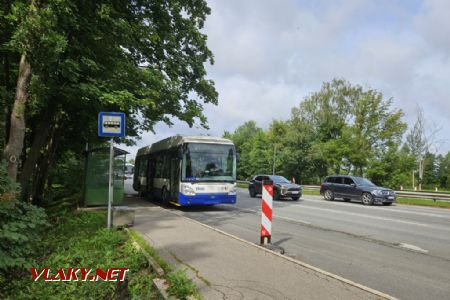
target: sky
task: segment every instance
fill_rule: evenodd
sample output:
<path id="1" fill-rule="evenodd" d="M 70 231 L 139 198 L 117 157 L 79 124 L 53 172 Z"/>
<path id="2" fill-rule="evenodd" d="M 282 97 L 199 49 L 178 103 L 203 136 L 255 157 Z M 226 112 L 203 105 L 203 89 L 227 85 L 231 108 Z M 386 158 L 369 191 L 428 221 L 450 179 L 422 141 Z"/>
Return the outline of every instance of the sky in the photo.
<path id="1" fill-rule="evenodd" d="M 214 54 L 215 65 L 206 65 L 209 79 L 213 80 L 219 95 L 219 105 L 205 105 L 204 112 L 208 119 L 209 131 L 196 124 L 191 128 L 185 123 L 174 120 L 174 125 L 156 124 L 155 133 L 145 132 L 135 146 L 119 145 L 134 157 L 137 149 L 172 135 L 203 135 L 222 136 L 225 130 L 232 132 L 246 121 L 255 120 L 258 126 L 266 129 L 273 120 L 285 120 L 289 118 L 292 107 L 298 106 L 304 98 L 319 90 L 324 83 L 338 77 L 353 83 L 382 92 L 385 98 L 393 98 L 393 107 L 402 109 L 405 115 L 403 120 L 411 126 L 416 118 L 418 105 L 422 108 L 430 129 L 440 128 L 437 136 L 436 151 L 444 153 L 450 150 L 450 138 L 448 134 L 450 125 L 450 0 L 411 1 L 381 0 L 302 1 L 286 0 L 207 0 L 211 12 L 202 31 L 208 36 L 208 46 Z"/>

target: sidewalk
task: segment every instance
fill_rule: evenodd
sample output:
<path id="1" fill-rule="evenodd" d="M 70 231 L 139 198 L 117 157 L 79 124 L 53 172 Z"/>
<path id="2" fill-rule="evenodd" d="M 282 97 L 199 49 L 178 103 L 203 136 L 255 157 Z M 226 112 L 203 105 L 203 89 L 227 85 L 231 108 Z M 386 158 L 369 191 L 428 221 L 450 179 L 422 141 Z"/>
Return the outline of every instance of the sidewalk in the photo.
<path id="1" fill-rule="evenodd" d="M 204 299 L 387 299 L 394 298 L 358 285 L 291 259 L 273 253 L 202 224 L 148 202 L 129 199 L 130 205 L 136 207 L 136 217 L 134 229 L 140 232 L 152 246 L 165 260 L 178 267 L 189 269 L 188 273 L 194 280 Z"/>

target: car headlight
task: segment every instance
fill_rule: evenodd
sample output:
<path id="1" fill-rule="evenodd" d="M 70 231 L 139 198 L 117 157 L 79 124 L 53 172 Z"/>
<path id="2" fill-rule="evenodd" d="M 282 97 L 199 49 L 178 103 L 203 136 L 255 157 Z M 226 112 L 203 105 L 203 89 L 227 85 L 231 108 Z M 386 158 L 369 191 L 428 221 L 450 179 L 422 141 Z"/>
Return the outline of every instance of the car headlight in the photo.
<path id="1" fill-rule="evenodd" d="M 196 194 L 194 187 L 190 184 L 182 184 L 181 189 L 181 193 L 185 195 L 192 196 Z"/>
<path id="2" fill-rule="evenodd" d="M 371 192 L 373 193 L 372 194 L 376 196 L 382 196 L 383 194 L 382 190 L 375 190 Z"/>
<path id="3" fill-rule="evenodd" d="M 281 190 L 281 194 L 286 194 L 288 190 L 287 187 L 283 187 L 282 185 Z"/>

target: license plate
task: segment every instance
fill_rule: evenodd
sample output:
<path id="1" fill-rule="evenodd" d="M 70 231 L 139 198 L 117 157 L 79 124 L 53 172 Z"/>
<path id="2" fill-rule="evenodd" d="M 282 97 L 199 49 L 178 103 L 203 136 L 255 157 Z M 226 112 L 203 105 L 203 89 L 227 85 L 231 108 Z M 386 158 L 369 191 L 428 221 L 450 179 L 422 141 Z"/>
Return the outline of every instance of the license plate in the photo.
<path id="1" fill-rule="evenodd" d="M 392 200 L 396 197 L 392 196 L 388 196 L 389 201 L 390 200 Z"/>
<path id="2" fill-rule="evenodd" d="M 291 191 L 292 194 L 298 194 L 300 192 L 296 191 Z"/>

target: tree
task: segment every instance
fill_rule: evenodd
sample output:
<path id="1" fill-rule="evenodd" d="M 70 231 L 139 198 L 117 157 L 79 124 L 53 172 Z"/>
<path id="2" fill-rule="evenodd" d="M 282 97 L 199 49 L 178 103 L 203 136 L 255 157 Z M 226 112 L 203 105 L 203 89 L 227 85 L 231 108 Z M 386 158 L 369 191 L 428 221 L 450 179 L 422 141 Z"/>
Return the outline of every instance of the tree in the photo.
<path id="1" fill-rule="evenodd" d="M 439 160 L 438 174 L 439 178 L 439 184 L 441 188 L 450 188 L 450 150 L 445 156 L 441 156 Z"/>
<path id="2" fill-rule="evenodd" d="M 354 173 L 362 176 L 369 160 L 374 157 L 380 155 L 390 147 L 399 142 L 407 125 L 400 120 L 403 115 L 401 110 L 391 109 L 392 99 L 385 100 L 380 92 L 371 89 L 365 90 L 359 85 L 354 86 L 343 80 L 336 79 L 331 82 L 323 84 L 321 90 L 306 98 L 299 107 L 293 110 L 293 119 L 305 124 L 309 124 L 314 138 L 311 148 L 315 154 L 315 160 L 325 162 L 327 168 L 335 173 L 339 173 L 343 170 L 348 173 Z"/>
<path id="3" fill-rule="evenodd" d="M 235 145 L 237 150 L 240 155 L 240 160 L 237 166 L 237 177 L 240 179 L 247 179 L 254 175 L 255 175 L 253 156 L 252 150 L 254 146 L 254 142 L 253 141 L 256 135 L 262 133 L 262 129 L 258 127 L 255 121 L 247 121 L 242 125 L 237 128 L 233 133 L 225 132 L 223 136 L 232 140 Z"/>
<path id="4" fill-rule="evenodd" d="M 82 151 L 86 142 L 93 144 L 103 143 L 96 137 L 96 119 L 99 111 L 124 111 L 127 116 L 127 136 L 138 137 L 139 130 L 152 130 L 155 123 L 161 121 L 171 124 L 171 117 L 177 118 L 192 126 L 197 119 L 202 126 L 207 127 L 207 121 L 202 112 L 203 103 L 218 103 L 213 81 L 206 79 L 205 62 L 213 63 L 213 57 L 206 45 L 206 36 L 200 31 L 210 10 L 204 1 L 182 2 L 173 0 L 159 1 L 98 1 L 50 0 L 37 2 L 16 1 L 10 10 L 4 10 L 5 17 L 12 25 L 8 27 L 0 27 L 1 36 L 6 36 L 7 58 L 21 57 L 20 82 L 16 89 L 19 93 L 10 110 L 9 134 L 3 157 L 10 163 L 10 176 L 16 178 L 18 162 L 22 161 L 21 183 L 25 186 L 34 181 L 35 173 L 46 174 L 45 169 L 67 150 Z M 14 70 L 2 68 L 3 77 L 10 77 L 15 74 Z M 2 82 L 2 89 L 9 95 L 14 88 Z M 11 156 L 15 157 L 16 164 L 11 163 Z"/>
<path id="5" fill-rule="evenodd" d="M 415 122 L 413 126 L 408 134 L 406 138 L 406 142 L 412 154 L 415 158 L 418 169 L 419 176 L 418 180 L 419 184 L 419 191 L 423 190 L 422 189 L 422 185 L 424 172 L 424 167 L 426 159 L 426 154 L 432 151 L 432 147 L 436 148 L 438 142 L 436 136 L 440 129 L 434 124 L 431 127 L 427 126 L 423 110 L 420 106 L 417 106 L 417 117 Z M 438 149 L 434 149 L 436 153 Z"/>
<path id="6" fill-rule="evenodd" d="M 385 152 L 381 156 L 372 158 L 369 162 L 366 174 L 373 182 L 380 186 L 385 186 L 397 190 L 402 186 L 406 186 L 409 181 L 411 168 L 414 164 L 414 157 L 412 157 L 406 147 L 399 149 L 396 147 L 391 147 Z"/>
<path id="7" fill-rule="evenodd" d="M 365 91 L 360 87 L 355 87 L 351 89 L 350 105 L 351 109 L 351 118 L 346 137 L 346 141 L 353 151 L 348 152 L 348 160 L 355 168 L 355 173 L 363 177 L 364 169 L 367 165 L 369 160 L 374 157 L 383 155 L 387 151 L 396 146 L 401 140 L 403 134 L 406 129 L 406 124 L 400 120 L 404 113 L 398 109 L 391 109 L 392 103 L 392 99 L 385 100 L 380 92 L 370 89 Z"/>

